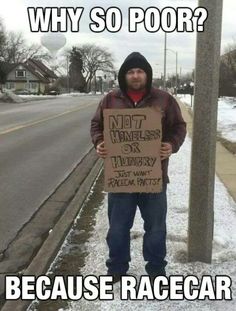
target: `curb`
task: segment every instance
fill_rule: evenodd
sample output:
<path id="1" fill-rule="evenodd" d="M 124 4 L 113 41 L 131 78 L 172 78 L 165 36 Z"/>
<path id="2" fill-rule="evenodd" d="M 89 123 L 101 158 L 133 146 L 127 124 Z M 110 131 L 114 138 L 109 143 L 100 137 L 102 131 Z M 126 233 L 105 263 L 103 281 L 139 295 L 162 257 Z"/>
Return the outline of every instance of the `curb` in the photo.
<path id="1" fill-rule="evenodd" d="M 24 271 L 22 275 L 33 275 L 37 277 L 46 273 L 51 263 L 55 257 L 61 245 L 69 231 L 72 225 L 74 220 L 82 206 L 88 194 L 93 183 L 100 171 L 102 167 L 103 163 L 101 159 L 97 159 L 96 161 L 92 163 L 93 166 L 82 182 L 78 190 L 53 228 L 51 232 L 43 243 L 36 255 L 33 259 L 29 265 Z M 19 300 L 5 302 L 1 310 L 4 311 L 22 311 L 26 310 L 32 301 L 30 300 L 25 301 Z M 92 148 L 86 156 L 92 154 L 93 159 L 95 151 Z"/>

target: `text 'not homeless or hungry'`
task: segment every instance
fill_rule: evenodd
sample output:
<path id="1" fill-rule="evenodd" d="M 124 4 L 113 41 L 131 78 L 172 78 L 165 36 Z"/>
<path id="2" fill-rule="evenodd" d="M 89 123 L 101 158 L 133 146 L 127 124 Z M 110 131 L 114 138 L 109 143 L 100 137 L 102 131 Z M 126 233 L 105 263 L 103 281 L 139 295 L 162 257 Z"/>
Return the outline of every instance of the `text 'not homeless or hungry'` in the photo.
<path id="1" fill-rule="evenodd" d="M 151 108 L 145 108 L 137 110 L 138 109 L 104 109 L 104 136 L 106 149 L 108 150 L 108 156 L 105 162 L 105 190 L 113 192 L 160 192 L 162 187 L 161 164 L 160 159 L 161 133 L 161 115 L 159 111 Z"/>

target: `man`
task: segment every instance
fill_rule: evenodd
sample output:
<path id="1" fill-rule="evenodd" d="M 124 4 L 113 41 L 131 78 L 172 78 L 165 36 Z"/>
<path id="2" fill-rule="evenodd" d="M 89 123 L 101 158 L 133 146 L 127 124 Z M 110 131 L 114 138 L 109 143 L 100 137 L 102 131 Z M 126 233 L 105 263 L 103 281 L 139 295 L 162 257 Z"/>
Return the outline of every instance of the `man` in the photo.
<path id="1" fill-rule="evenodd" d="M 109 228 L 107 236 L 107 241 L 109 249 L 109 257 L 106 263 L 108 270 L 108 275 L 112 275 L 114 282 L 118 281 L 122 275 L 126 274 L 129 268 L 130 254 L 130 230 L 132 227 L 137 206 L 139 207 L 144 223 L 143 253 L 144 259 L 147 263 L 145 267 L 146 271 L 152 279 L 159 275 L 166 275 L 165 268 L 167 263 L 165 259 L 166 253 L 166 213 L 167 209 L 166 190 L 166 186 L 169 181 L 167 172 L 168 166 L 168 161 L 171 154 L 178 151 L 184 140 L 186 133 L 186 124 L 182 117 L 180 109 L 176 101 L 171 95 L 164 91 L 152 87 L 152 68 L 144 56 L 137 52 L 133 52 L 126 58 L 119 71 L 118 80 L 120 89 L 108 93 L 101 101 L 91 122 L 91 136 L 98 155 L 102 158 L 106 157 L 108 153 L 104 145 L 103 136 L 103 109 L 108 108 L 118 108 L 122 109 L 137 108 L 143 108 L 149 106 L 157 106 L 161 108 L 162 114 L 162 142 L 160 154 L 161 158 L 163 183 L 163 188 L 161 193 L 108 193 L 108 206 Z"/>

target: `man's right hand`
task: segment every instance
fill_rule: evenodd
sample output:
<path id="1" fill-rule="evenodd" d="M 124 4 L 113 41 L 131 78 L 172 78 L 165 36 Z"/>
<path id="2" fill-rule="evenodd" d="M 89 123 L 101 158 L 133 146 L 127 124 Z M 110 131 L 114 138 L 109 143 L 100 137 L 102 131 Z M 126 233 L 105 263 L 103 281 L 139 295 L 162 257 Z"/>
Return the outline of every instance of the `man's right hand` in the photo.
<path id="1" fill-rule="evenodd" d="M 101 143 L 97 145 L 96 150 L 97 153 L 99 157 L 104 158 L 106 158 L 107 154 L 108 154 L 107 151 L 104 146 L 104 141 L 102 142 Z"/>

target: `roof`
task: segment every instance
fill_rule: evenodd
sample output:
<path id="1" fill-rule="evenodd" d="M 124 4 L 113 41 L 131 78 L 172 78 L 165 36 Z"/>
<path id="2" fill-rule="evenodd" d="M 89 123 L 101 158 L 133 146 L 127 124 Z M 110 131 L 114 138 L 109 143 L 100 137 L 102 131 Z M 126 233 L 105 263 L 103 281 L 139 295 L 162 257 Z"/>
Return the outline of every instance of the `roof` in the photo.
<path id="1" fill-rule="evenodd" d="M 38 67 L 36 68 L 40 70 L 38 71 L 41 71 L 44 76 L 48 78 L 52 78 L 54 79 L 58 78 L 56 74 L 42 62 L 38 60 L 34 59 L 29 59 L 25 62 L 28 64 L 33 67 Z"/>
<path id="2" fill-rule="evenodd" d="M 23 63 L 22 65 L 38 78 L 41 81 L 47 83 L 51 82 L 50 81 L 44 74 L 44 73 L 39 70 L 38 69 L 36 66 L 32 66 L 31 64 L 27 63 Z"/>
<path id="3" fill-rule="evenodd" d="M 38 78 L 41 82 L 48 83 L 50 82 L 50 78 L 56 79 L 58 78 L 56 74 L 39 60 L 32 59 L 28 59 L 26 62 L 22 63 L 14 63 L 0 62 L 0 71 L 1 71 L 5 74 L 6 74 L 10 73 L 13 69 L 20 65 L 27 69 L 29 71 Z"/>

